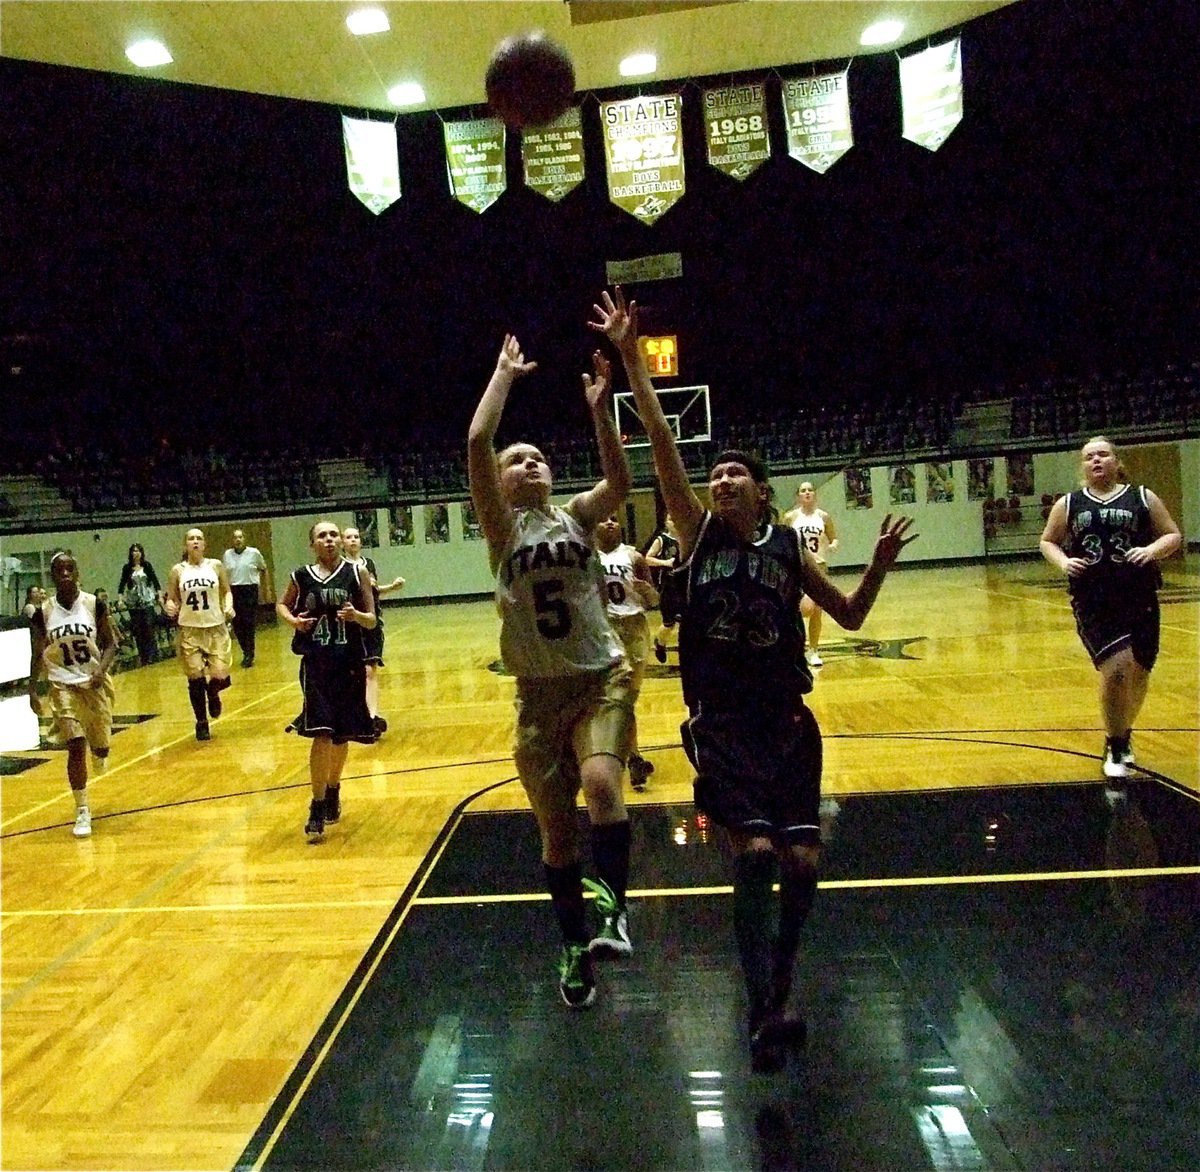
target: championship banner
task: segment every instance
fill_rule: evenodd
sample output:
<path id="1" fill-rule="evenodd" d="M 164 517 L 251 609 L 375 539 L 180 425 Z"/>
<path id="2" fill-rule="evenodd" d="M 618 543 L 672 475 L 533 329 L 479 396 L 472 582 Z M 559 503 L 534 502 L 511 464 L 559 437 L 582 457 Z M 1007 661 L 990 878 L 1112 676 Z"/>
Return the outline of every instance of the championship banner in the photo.
<path id="1" fill-rule="evenodd" d="M 443 127 L 450 190 L 455 199 L 478 213 L 486 211 L 506 189 L 505 125 L 500 119 L 480 119 L 466 122 L 444 122 Z"/>
<path id="2" fill-rule="evenodd" d="M 787 130 L 789 155 L 818 173 L 824 173 L 854 145 L 849 103 L 848 68 L 842 72 L 807 78 L 785 79 L 782 85 L 782 99 Z"/>
<path id="3" fill-rule="evenodd" d="M 523 131 L 521 146 L 526 185 L 553 202 L 558 202 L 585 179 L 584 150 L 581 111 L 578 106 L 570 106 L 564 114 L 542 129 Z"/>
<path id="4" fill-rule="evenodd" d="M 648 225 L 653 223 L 685 193 L 685 183 L 681 125 L 682 96 L 677 93 L 600 103 L 600 117 L 603 130 L 608 185 L 611 202 Z"/>
<path id="5" fill-rule="evenodd" d="M 343 115 L 342 120 L 348 182 L 350 190 L 376 216 L 402 197 L 398 167 L 397 144 L 394 123 L 350 118 Z"/>
<path id="6" fill-rule="evenodd" d="M 903 119 L 903 137 L 933 151 L 938 149 L 962 119 L 963 105 L 961 38 L 957 38 L 900 60 L 900 73 Z"/>
<path id="7" fill-rule="evenodd" d="M 770 157 L 770 142 L 767 121 L 765 87 L 760 83 L 704 90 L 702 96 L 705 121 L 708 163 L 713 167 L 738 180 L 744 180 Z"/>

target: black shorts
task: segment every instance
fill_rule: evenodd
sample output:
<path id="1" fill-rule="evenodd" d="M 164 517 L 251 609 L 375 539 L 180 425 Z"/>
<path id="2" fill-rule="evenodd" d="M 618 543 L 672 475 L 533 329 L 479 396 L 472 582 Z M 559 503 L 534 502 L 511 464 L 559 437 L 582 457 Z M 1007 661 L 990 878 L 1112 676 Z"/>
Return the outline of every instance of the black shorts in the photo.
<path id="1" fill-rule="evenodd" d="M 1071 602 L 1078 634 L 1097 669 L 1111 656 L 1129 647 L 1136 662 L 1147 671 L 1152 670 L 1158 656 L 1160 636 L 1160 611 L 1157 595 L 1133 592 L 1122 595 L 1113 594 L 1072 596 Z"/>
<path id="2" fill-rule="evenodd" d="M 379 666 L 384 666 L 383 654 L 385 638 L 382 620 L 377 620 L 376 626 L 371 629 L 363 629 L 361 633 L 364 647 L 364 663 Z"/>
<path id="3" fill-rule="evenodd" d="M 333 662 L 314 656 L 304 656 L 300 666 L 300 679 L 303 696 L 303 710 L 293 723 L 295 731 L 305 737 L 329 736 L 334 744 L 343 744 L 347 742 L 374 743 L 376 739 L 365 698 L 365 667 L 360 663 Z"/>
<path id="4" fill-rule="evenodd" d="M 820 844 L 819 806 L 822 765 L 821 733 L 813 714 L 803 705 L 797 713 L 709 711 L 702 708 L 681 726 L 684 748 L 696 772 L 694 791 L 696 806 L 720 825 L 788 844 Z"/>

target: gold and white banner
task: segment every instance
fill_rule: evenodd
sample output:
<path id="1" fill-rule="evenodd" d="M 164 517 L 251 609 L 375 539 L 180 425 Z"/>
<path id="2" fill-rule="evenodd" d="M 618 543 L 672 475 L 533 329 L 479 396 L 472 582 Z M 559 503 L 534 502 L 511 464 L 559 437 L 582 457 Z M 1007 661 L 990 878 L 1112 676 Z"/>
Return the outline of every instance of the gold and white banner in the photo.
<path id="1" fill-rule="evenodd" d="M 554 202 L 558 202 L 585 179 L 584 147 L 581 113 L 579 106 L 571 106 L 565 113 L 545 127 L 523 131 L 521 145 L 526 186 Z"/>
<path id="2" fill-rule="evenodd" d="M 782 98 L 788 137 L 788 154 L 816 172 L 823 173 L 854 145 L 849 101 L 848 68 L 841 72 L 806 78 L 784 79 L 782 85 Z"/>
<path id="3" fill-rule="evenodd" d="M 682 96 L 677 93 L 600 103 L 600 118 L 603 131 L 609 195 L 612 202 L 646 224 L 653 223 L 685 193 L 685 182 L 681 119 Z"/>
<path id="4" fill-rule="evenodd" d="M 704 90 L 702 95 L 708 161 L 711 166 L 738 180 L 744 180 L 770 157 L 770 142 L 767 121 L 765 88 L 761 82 Z"/>
<path id="5" fill-rule="evenodd" d="M 500 119 L 479 119 L 470 121 L 443 123 L 448 176 L 451 193 L 455 199 L 480 214 L 491 206 L 506 189 L 505 125 Z"/>
<path id="6" fill-rule="evenodd" d="M 900 60 L 900 73 L 903 119 L 903 137 L 933 151 L 938 149 L 962 119 L 963 103 L 961 39 L 957 38 Z"/>
<path id="7" fill-rule="evenodd" d="M 397 143 L 394 123 L 350 118 L 343 115 L 342 120 L 348 182 L 350 190 L 376 216 L 402 197 L 398 167 Z"/>

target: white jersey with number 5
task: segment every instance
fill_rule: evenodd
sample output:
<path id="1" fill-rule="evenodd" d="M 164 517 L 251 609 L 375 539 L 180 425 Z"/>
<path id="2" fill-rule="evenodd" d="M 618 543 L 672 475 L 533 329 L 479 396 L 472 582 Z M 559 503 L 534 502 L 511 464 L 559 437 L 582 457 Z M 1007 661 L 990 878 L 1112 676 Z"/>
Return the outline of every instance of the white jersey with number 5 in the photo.
<path id="1" fill-rule="evenodd" d="M 622 648 L 606 617 L 603 600 L 603 573 L 589 534 L 571 513 L 552 504 L 546 509 L 517 509 L 512 534 L 497 564 L 496 600 L 501 619 L 501 654 L 504 665 L 513 675 L 523 678 L 551 678 L 605 670 L 623 658 Z"/>
<path id="2" fill-rule="evenodd" d="M 46 629 L 47 643 L 42 656 L 50 683 L 67 686 L 77 686 L 91 682 L 93 665 L 100 655 L 97 642 L 96 597 L 81 591 L 70 609 L 64 608 L 55 596 L 42 605 L 42 613 Z"/>
<path id="3" fill-rule="evenodd" d="M 225 623 L 218 572 L 217 560 L 205 558 L 197 565 L 186 561 L 179 564 L 179 585 L 180 607 L 177 624 L 188 627 L 214 627 Z"/>

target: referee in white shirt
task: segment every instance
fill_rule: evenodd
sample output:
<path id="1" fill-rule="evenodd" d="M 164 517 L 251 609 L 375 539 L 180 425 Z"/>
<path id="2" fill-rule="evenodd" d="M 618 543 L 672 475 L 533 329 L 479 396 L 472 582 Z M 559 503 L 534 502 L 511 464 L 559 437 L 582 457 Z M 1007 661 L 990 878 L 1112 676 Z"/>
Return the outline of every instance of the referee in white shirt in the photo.
<path id="1" fill-rule="evenodd" d="M 229 577 L 233 598 L 234 614 L 232 629 L 243 654 L 241 666 L 247 668 L 253 665 L 255 653 L 255 626 L 261 586 L 265 586 L 267 603 L 273 601 L 270 580 L 266 574 L 267 566 L 262 554 L 257 548 L 247 545 L 243 531 L 237 528 L 232 535 L 233 547 L 224 551 L 223 563 Z"/>

